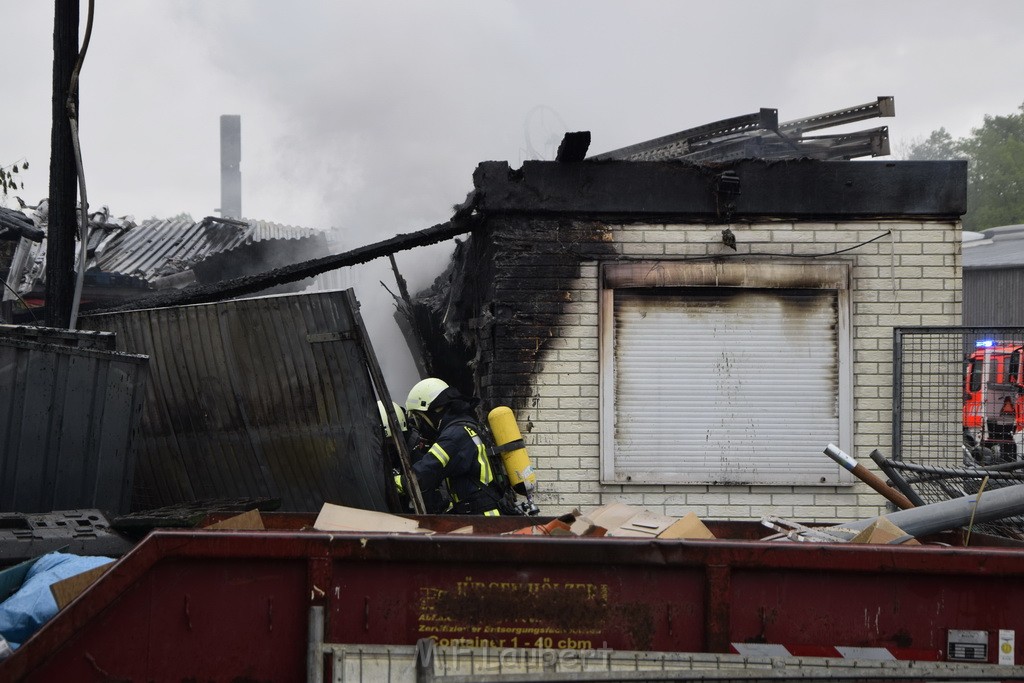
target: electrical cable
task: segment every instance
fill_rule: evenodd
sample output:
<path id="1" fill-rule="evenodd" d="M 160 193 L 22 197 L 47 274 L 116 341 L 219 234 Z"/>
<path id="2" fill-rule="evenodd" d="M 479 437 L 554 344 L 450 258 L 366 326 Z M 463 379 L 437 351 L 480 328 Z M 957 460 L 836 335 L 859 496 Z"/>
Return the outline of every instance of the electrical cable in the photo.
<path id="1" fill-rule="evenodd" d="M 743 253 L 735 252 L 667 259 L 675 262 L 702 261 L 711 261 L 726 258 L 731 258 L 755 256 L 762 257 L 797 258 L 819 258 L 841 254 L 860 248 L 892 234 L 893 230 L 886 230 L 885 232 L 870 239 L 849 247 L 819 254 L 801 254 L 758 252 L 749 252 Z M 652 256 L 623 256 L 618 260 L 625 261 L 650 261 Z"/>
<path id="2" fill-rule="evenodd" d="M 876 241 L 892 234 L 892 230 L 889 230 L 877 236 L 850 247 L 820 254 L 793 254 L 785 255 L 799 258 L 816 258 L 841 254 L 854 250 Z M 770 255 L 768 254 L 751 254 L 754 255 Z"/>
<path id="3" fill-rule="evenodd" d="M 32 310 L 18 292 L 5 281 L 4 282 L 4 286 L 12 292 L 18 299 L 29 313 L 32 318 L 33 322 L 37 324 L 39 322 Z"/>
<path id="4" fill-rule="evenodd" d="M 80 255 L 68 329 L 72 330 L 76 328 L 79 306 L 84 285 L 84 273 L 86 268 L 88 233 L 88 205 L 85 179 L 78 130 L 77 113 L 74 100 L 78 85 L 79 76 L 90 41 L 94 14 L 94 0 L 89 0 L 87 23 L 82 47 L 79 53 L 77 62 L 71 77 L 66 105 L 71 130 L 79 184 L 81 218 L 80 219 Z"/>

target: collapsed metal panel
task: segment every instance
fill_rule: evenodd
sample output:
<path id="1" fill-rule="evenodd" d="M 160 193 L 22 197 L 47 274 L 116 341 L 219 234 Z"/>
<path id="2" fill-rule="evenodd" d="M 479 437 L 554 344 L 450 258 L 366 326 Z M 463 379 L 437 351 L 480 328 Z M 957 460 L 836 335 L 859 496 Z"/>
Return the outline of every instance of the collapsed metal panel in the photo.
<path id="1" fill-rule="evenodd" d="M 28 336 L 0 333 L 0 511 L 39 512 L 77 508 L 97 508 L 116 513 L 126 512 L 129 504 L 135 463 L 132 448 L 140 417 L 147 376 L 147 358 L 141 356 L 69 345 L 66 331 L 60 331 L 52 344 L 43 333 L 32 341 Z"/>
<path id="2" fill-rule="evenodd" d="M 117 332 L 119 347 L 150 354 L 153 376 L 143 417 L 133 510 L 161 507 L 201 499 L 256 497 L 279 498 L 285 511 L 315 511 L 325 502 L 386 511 L 374 394 L 344 292 L 321 293 L 243 300 L 204 305 L 123 312 L 83 318 L 83 325 Z"/>

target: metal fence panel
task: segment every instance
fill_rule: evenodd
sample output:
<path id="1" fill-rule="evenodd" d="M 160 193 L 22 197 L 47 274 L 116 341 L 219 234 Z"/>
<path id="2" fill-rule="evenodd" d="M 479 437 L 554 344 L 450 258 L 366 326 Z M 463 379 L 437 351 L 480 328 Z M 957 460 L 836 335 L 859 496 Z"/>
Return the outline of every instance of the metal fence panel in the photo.
<path id="1" fill-rule="evenodd" d="M 44 332 L 34 336 L 36 342 L 21 334 L 6 336 L 0 330 L 0 511 L 41 512 L 79 508 L 98 508 L 115 514 L 128 511 L 135 465 L 133 446 L 141 415 L 147 376 L 147 357 L 69 345 L 67 334 L 49 344 Z"/>
<path id="2" fill-rule="evenodd" d="M 1021 458 L 1024 420 L 1024 327 L 924 327 L 894 329 L 894 369 L 892 474 L 925 504 L 1024 482 L 1024 462 Z M 978 527 L 987 532 L 1024 539 L 1024 518 L 1015 517 Z"/>
<path id="3" fill-rule="evenodd" d="M 326 502 L 386 511 L 383 464 L 375 398 L 343 291 L 230 301 L 212 304 L 123 312 L 82 318 L 83 326 L 117 332 L 118 347 L 150 354 L 153 377 L 143 418 L 133 510 L 161 507 L 197 500 L 251 497 L 280 498 L 282 511 L 316 511 Z"/>

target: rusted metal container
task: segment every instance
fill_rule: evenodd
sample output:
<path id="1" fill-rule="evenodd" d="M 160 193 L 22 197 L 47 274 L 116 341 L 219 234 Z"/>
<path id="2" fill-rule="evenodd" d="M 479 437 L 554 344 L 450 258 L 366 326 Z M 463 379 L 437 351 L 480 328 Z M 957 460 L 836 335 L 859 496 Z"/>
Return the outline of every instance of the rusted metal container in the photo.
<path id="1" fill-rule="evenodd" d="M 757 535 L 757 524 L 707 524 L 720 539 L 700 541 L 504 536 L 493 533 L 530 522 L 523 519 L 476 520 L 475 534 L 398 535 L 329 533 L 296 530 L 311 524 L 311 517 L 264 515 L 267 532 L 155 531 L 23 646 L 0 670 L 13 681 L 108 680 L 298 681 L 324 674 L 319 639 L 337 646 L 411 646 L 426 637 L 442 648 L 630 651 L 761 656 L 792 655 L 989 664 L 1022 662 L 1013 647 L 1013 636 L 1024 628 L 1024 552 L 1021 548 L 780 543 L 720 538 Z M 429 526 L 446 530 L 467 522 L 466 518 L 437 518 Z"/>

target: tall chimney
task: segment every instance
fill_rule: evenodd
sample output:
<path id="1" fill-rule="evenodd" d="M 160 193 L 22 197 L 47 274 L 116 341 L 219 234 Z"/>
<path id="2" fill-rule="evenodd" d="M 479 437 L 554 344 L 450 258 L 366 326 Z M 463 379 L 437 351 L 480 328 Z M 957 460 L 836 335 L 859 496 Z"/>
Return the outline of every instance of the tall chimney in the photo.
<path id="1" fill-rule="evenodd" d="M 221 115 L 220 120 L 221 142 L 221 202 L 219 211 L 223 217 L 242 218 L 241 199 L 241 181 L 240 162 L 241 158 L 240 115 Z"/>

